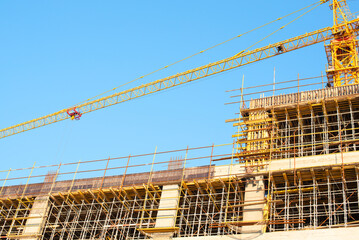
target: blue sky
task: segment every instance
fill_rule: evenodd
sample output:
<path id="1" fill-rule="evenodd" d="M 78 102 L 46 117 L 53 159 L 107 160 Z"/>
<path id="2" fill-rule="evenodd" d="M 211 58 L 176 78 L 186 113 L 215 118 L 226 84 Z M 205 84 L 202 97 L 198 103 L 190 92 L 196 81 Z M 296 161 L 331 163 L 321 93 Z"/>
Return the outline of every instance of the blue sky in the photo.
<path id="1" fill-rule="evenodd" d="M 1 41 L 0 68 L 1 85 L 0 105 L 1 113 L 0 129 L 61 110 L 164 66 L 195 53 L 315 2 L 311 1 L 285 1 L 281 0 L 267 1 L 214 1 L 210 0 L 186 1 L 69 1 L 0 1 Z M 157 145 L 159 151 L 233 142 L 231 136 L 235 130 L 231 125 L 224 123 L 226 119 L 234 118 L 239 105 L 223 105 L 231 100 L 225 91 L 241 87 L 241 78 L 245 74 L 245 86 L 264 84 L 272 81 L 275 66 L 277 82 L 296 78 L 298 74 L 303 77 L 319 76 L 325 70 L 326 58 L 322 43 L 232 71 L 184 86 L 84 115 L 80 121 L 64 121 L 6 138 L 1 140 L 0 151 L 2 164 L 1 169 L 28 167 L 36 161 L 36 165 L 56 164 L 63 162 L 71 162 L 152 152 Z M 234 55 L 283 25 L 292 17 L 228 43 L 133 84 L 129 87 L 161 78 Z M 332 16 L 328 4 L 324 4 L 257 46 L 262 46 L 332 25 Z M 359 1 L 347 1 L 353 13 L 359 11 Z"/>

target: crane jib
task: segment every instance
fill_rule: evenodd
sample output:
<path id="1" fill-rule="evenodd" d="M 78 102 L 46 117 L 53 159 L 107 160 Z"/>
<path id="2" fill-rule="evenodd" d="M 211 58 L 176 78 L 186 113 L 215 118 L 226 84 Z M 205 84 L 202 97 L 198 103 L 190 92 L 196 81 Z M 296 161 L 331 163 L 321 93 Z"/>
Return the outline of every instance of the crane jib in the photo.
<path id="1" fill-rule="evenodd" d="M 241 52 L 231 57 L 209 64 L 158 80 L 149 83 L 101 98 L 78 105 L 76 108 L 82 114 L 88 113 L 94 111 L 120 103 L 151 94 L 160 91 L 187 83 L 246 65 L 298 49 L 328 40 L 333 38 L 332 31 L 333 27 L 329 27 L 308 33 L 273 44 L 247 52 Z M 67 112 L 68 108 L 49 115 L 48 115 L 6 128 L 0 130 L 0 138 L 4 138 L 13 135 L 40 127 L 71 118 Z M 359 18 L 352 21 L 336 26 L 336 31 L 339 29 L 351 28 L 351 31 L 358 32 L 359 28 Z"/>

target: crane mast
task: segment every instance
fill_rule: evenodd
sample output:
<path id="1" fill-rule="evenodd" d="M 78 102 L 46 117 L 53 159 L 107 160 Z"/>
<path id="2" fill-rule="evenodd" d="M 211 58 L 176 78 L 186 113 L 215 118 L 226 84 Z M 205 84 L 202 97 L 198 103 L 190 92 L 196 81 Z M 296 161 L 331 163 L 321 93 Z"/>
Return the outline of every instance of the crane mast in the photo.
<path id="1" fill-rule="evenodd" d="M 333 26 L 332 31 L 334 39 L 331 40 L 330 43 L 325 45 L 328 62 L 327 73 L 327 77 L 330 84 L 334 84 L 335 87 L 359 83 L 358 74 L 359 69 L 358 60 L 358 41 L 356 37 L 358 34 L 356 30 L 352 25 L 348 24 L 353 17 L 352 16 L 347 5 L 346 0 L 333 0 L 330 6 L 333 12 Z"/>

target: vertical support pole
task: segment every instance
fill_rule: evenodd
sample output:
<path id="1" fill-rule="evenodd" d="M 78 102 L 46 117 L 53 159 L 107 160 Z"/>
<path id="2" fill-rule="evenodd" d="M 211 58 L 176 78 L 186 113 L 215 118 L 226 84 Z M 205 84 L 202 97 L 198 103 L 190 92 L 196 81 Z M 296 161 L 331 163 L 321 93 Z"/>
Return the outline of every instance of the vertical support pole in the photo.
<path id="1" fill-rule="evenodd" d="M 298 95 L 299 97 L 300 92 L 300 81 L 299 74 L 298 72 L 297 85 L 298 89 L 297 87 L 298 90 Z M 297 105 L 300 101 L 300 100 L 299 98 L 297 100 Z"/>
<path id="2" fill-rule="evenodd" d="M 333 212 L 332 196 L 331 189 L 331 183 L 330 178 L 329 171 L 330 170 L 326 169 L 327 181 L 327 191 L 328 191 L 327 195 L 328 201 L 328 207 L 329 227 L 330 229 L 333 224 L 333 216 L 332 218 Z"/>
<path id="3" fill-rule="evenodd" d="M 289 135 L 288 137 L 288 124 L 289 126 L 288 119 L 288 115 L 286 110 L 285 125 L 285 142 L 284 140 L 285 144 L 285 158 L 290 158 L 289 150 L 290 146 L 288 145 L 290 145 L 288 139 Z"/>
<path id="4" fill-rule="evenodd" d="M 242 78 L 242 83 L 241 94 L 242 106 L 240 107 L 245 108 L 246 106 L 246 101 L 245 101 L 243 96 L 244 84 L 244 74 Z"/>
<path id="5" fill-rule="evenodd" d="M 101 181 L 100 189 L 102 189 L 104 181 L 108 167 L 110 159 L 110 156 L 107 161 L 106 168 L 105 166 L 104 174 Z"/>
<path id="6" fill-rule="evenodd" d="M 147 209 L 147 203 L 149 195 L 149 191 L 147 186 L 144 200 L 143 201 L 143 210 L 141 214 L 140 224 L 140 228 L 142 228 L 143 222 L 144 222 L 145 214 L 148 214 Z M 154 163 L 156 155 L 157 149 L 157 145 L 154 153 L 152 162 L 150 172 L 147 183 L 147 185 L 148 187 L 152 179 L 152 175 Z M 150 219 L 147 220 L 150 221 Z"/>
<path id="7" fill-rule="evenodd" d="M 315 175 L 313 173 L 313 214 L 314 212 L 313 217 L 313 225 L 315 230 L 317 227 L 318 216 L 317 211 L 318 206 L 317 197 L 317 183 Z"/>
<path id="8" fill-rule="evenodd" d="M 286 178 L 285 185 L 285 211 L 284 209 L 285 221 L 288 222 L 289 220 L 289 203 L 290 199 L 289 201 L 288 186 L 288 182 Z M 289 227 L 289 224 L 287 223 L 283 226 L 285 226 L 285 230 L 288 231 Z"/>
<path id="9" fill-rule="evenodd" d="M 181 198 L 181 194 L 183 191 L 184 180 L 185 176 L 187 161 L 188 154 L 189 148 L 189 146 L 187 146 L 184 162 L 182 172 L 181 182 L 179 188 L 179 195 L 177 201 L 177 208 L 178 210 Z M 176 222 L 178 211 L 176 211 L 175 216 L 175 221 L 174 219 L 175 223 L 176 223 Z M 212 153 L 213 155 L 213 151 L 214 145 L 213 143 L 212 149 Z M 212 160 L 212 157 L 211 158 Z"/>
<path id="10" fill-rule="evenodd" d="M 355 129 L 354 118 L 353 113 L 352 102 L 349 98 L 348 102 L 349 100 L 350 116 L 351 128 L 352 136 L 353 141 L 355 138 Z M 357 150 L 355 141 L 353 144 L 353 148 L 355 148 L 352 150 L 356 151 Z"/>
<path id="11" fill-rule="evenodd" d="M 32 167 L 26 183 L 22 194 L 21 199 L 24 197 L 28 186 L 28 184 L 30 180 L 32 174 L 35 167 L 36 162 L 34 162 L 33 167 Z"/>
<path id="12" fill-rule="evenodd" d="M 228 182 L 227 199 L 225 209 L 225 216 L 224 218 L 227 223 L 228 219 L 228 213 L 229 201 L 231 188 L 231 184 L 232 178 L 231 173 L 233 164 L 234 156 L 234 151 L 235 153 L 234 148 L 234 143 L 233 141 L 233 146 L 231 160 L 230 169 L 229 171 Z M 233 186 L 233 190 L 235 190 L 234 188 Z M 244 200 L 242 199 L 241 199 L 242 201 Z"/>
<path id="13" fill-rule="evenodd" d="M 211 171 L 213 156 L 214 147 L 214 143 L 213 142 L 211 149 L 210 163 L 208 169 L 208 181 L 210 180 L 211 176 Z M 233 150 L 232 151 L 232 159 L 233 157 Z M 233 145 L 233 149 L 234 149 L 234 143 Z"/>
<path id="14" fill-rule="evenodd" d="M 316 135 L 315 128 L 316 130 L 315 123 L 315 118 L 313 109 L 310 104 L 310 108 L 311 118 L 310 116 L 311 122 L 311 145 L 312 145 L 311 147 L 312 151 L 311 155 L 313 156 L 316 155 L 315 145 L 316 139 L 317 138 Z"/>
<path id="15" fill-rule="evenodd" d="M 152 163 L 149 177 L 147 185 L 148 184 L 152 181 L 152 179 L 153 170 L 156 154 L 157 150 L 157 146 L 156 145 L 155 151 L 153 156 L 153 160 Z"/>
<path id="16" fill-rule="evenodd" d="M 356 178 L 357 190 L 356 188 L 358 203 L 358 209 L 359 207 L 359 171 L 358 167 L 355 167 Z"/>
<path id="17" fill-rule="evenodd" d="M 324 99 L 322 102 L 323 116 L 323 126 L 324 124 L 323 131 L 323 137 L 322 135 L 323 142 L 323 146 L 325 153 L 325 154 L 329 154 L 329 135 L 328 123 L 329 125 L 328 119 L 328 115 L 325 104 L 325 103 Z"/>
<path id="18" fill-rule="evenodd" d="M 333 215 L 333 225 L 337 225 L 338 221 L 337 223 L 337 213 L 338 213 L 334 208 Z M 331 205 L 335 206 L 337 205 L 336 200 L 336 193 L 335 189 L 333 189 L 332 194 L 333 198 L 332 198 L 333 200 L 333 204 Z"/>
<path id="19" fill-rule="evenodd" d="M 271 208 L 269 217 L 270 223 L 273 223 L 275 219 L 276 205 L 276 198 L 274 196 L 273 182 L 270 182 L 270 186 L 268 183 L 268 188 L 270 188 L 270 198 L 272 201 L 271 205 L 270 203 Z M 275 230 L 274 226 L 276 226 L 273 224 L 269 224 L 269 232 L 273 232 Z"/>
<path id="20" fill-rule="evenodd" d="M 8 172 L 6 177 L 4 181 L 0 191 L 0 196 L 2 193 L 3 189 L 5 186 L 7 180 L 11 171 L 11 167 L 7 172 Z"/>
<path id="21" fill-rule="evenodd" d="M 131 155 L 129 155 L 126 166 L 123 176 L 121 183 L 120 189 L 120 193 L 121 193 L 124 185 L 127 172 L 130 160 L 131 159 Z"/>
<path id="22" fill-rule="evenodd" d="M 294 180 L 294 184 L 297 185 L 296 178 L 297 177 L 296 174 L 296 143 L 295 139 L 296 131 L 300 129 L 297 129 L 294 133 L 294 147 L 293 151 L 294 149 L 293 154 L 293 166 Z"/>
<path id="23" fill-rule="evenodd" d="M 76 168 L 74 175 L 74 176 L 71 183 L 70 188 L 68 191 L 70 193 L 72 190 L 72 188 L 76 178 L 77 172 L 79 168 L 79 166 L 81 162 L 81 160 L 79 160 L 79 161 Z M 66 197 L 69 198 L 69 195 Z"/>
<path id="24" fill-rule="evenodd" d="M 342 182 L 342 190 L 343 206 L 344 222 L 344 226 L 347 227 L 347 223 L 348 221 L 347 216 L 348 218 L 347 211 L 347 199 L 345 191 L 346 187 L 345 189 L 345 179 L 343 179 Z"/>
<path id="25" fill-rule="evenodd" d="M 299 192 L 298 190 L 299 196 L 299 219 L 303 219 L 304 215 L 304 211 L 303 194 L 302 187 L 303 183 L 301 174 L 299 174 L 299 179 L 298 184 Z M 299 223 L 299 229 L 302 229 L 304 227 L 304 223 Z"/>
<path id="26" fill-rule="evenodd" d="M 313 220 L 313 197 L 314 196 L 310 195 L 309 208 L 310 209 L 309 214 L 310 222 L 310 226 L 313 226 L 314 225 Z"/>
<path id="27" fill-rule="evenodd" d="M 273 99 L 275 95 L 275 68 L 274 66 L 274 71 L 273 84 Z"/>
<path id="28" fill-rule="evenodd" d="M 57 178 L 59 174 L 62 163 L 61 163 L 58 165 L 58 169 L 57 170 L 54 178 L 50 189 L 48 195 L 51 195 L 52 191 L 55 186 Z"/>

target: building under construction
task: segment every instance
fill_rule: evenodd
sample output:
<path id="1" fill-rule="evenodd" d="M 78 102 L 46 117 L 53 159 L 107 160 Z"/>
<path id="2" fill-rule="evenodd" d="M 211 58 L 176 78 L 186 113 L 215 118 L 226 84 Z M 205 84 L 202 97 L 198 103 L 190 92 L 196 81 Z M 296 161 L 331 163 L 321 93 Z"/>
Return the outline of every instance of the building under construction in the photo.
<path id="1" fill-rule="evenodd" d="M 228 120 L 236 129 L 233 143 L 150 153 L 72 163 L 7 170 L 1 172 L 0 209 L 0 236 L 4 239 L 209 239 L 344 239 L 359 235 L 359 72 L 357 33 L 359 29 L 359 20 L 350 16 L 345 0 L 334 0 L 330 4 L 334 14 L 334 26 L 248 52 L 240 53 L 230 58 L 114 95 L 87 103 L 70 110 L 66 110 L 5 129 L 1 131 L 1 138 L 69 118 L 80 118 L 82 114 L 177 85 L 207 76 L 317 43 L 326 41 L 325 47 L 328 59 L 328 67 L 325 75 L 309 78 L 292 80 L 233 90 L 240 106 L 238 117 Z"/>

